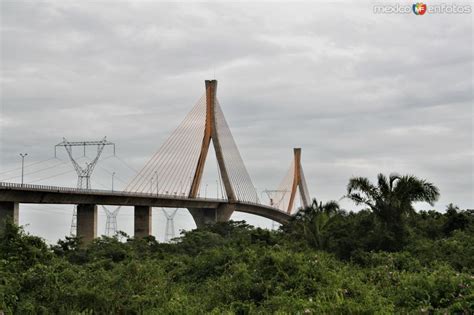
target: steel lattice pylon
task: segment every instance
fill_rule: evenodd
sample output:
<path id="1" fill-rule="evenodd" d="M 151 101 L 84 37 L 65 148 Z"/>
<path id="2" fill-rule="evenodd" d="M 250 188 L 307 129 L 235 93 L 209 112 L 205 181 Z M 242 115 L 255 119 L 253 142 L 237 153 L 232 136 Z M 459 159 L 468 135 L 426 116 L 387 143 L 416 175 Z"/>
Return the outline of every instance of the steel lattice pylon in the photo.
<path id="1" fill-rule="evenodd" d="M 166 242 L 170 242 L 175 237 L 174 218 L 176 214 L 178 209 L 174 209 L 173 211 L 169 212 L 164 208 L 162 208 L 163 214 L 165 215 L 166 219 L 166 224 L 164 240 Z"/>
<path id="2" fill-rule="evenodd" d="M 106 218 L 105 235 L 111 237 L 115 236 L 117 232 L 117 218 L 119 211 L 121 207 L 117 207 L 113 212 L 104 206 L 102 206 L 104 211 L 106 214 Z"/>
<path id="3" fill-rule="evenodd" d="M 280 208 L 283 201 L 288 193 L 290 193 L 290 190 L 270 190 L 266 189 L 262 192 L 266 194 L 269 200 L 269 204 L 271 207 Z M 277 227 L 277 223 L 274 221 L 272 221 L 272 230 L 273 230 Z"/>
<path id="4" fill-rule="evenodd" d="M 105 146 L 109 145 L 113 145 L 114 154 L 115 156 L 115 144 L 106 140 L 106 136 L 102 140 L 98 141 L 85 141 L 71 142 L 64 138 L 63 137 L 63 141 L 55 146 L 55 158 L 56 156 L 57 147 L 64 147 L 74 167 L 78 176 L 77 188 L 84 189 L 90 189 L 91 187 L 90 177 L 100 157 Z M 85 168 L 81 167 L 73 156 L 72 147 L 76 146 L 82 146 L 84 150 L 84 157 L 86 154 L 86 146 L 97 146 L 97 152 L 95 158 L 91 162 L 87 163 Z M 73 210 L 70 233 L 71 236 L 75 236 L 77 228 L 77 207 L 75 206 Z"/>

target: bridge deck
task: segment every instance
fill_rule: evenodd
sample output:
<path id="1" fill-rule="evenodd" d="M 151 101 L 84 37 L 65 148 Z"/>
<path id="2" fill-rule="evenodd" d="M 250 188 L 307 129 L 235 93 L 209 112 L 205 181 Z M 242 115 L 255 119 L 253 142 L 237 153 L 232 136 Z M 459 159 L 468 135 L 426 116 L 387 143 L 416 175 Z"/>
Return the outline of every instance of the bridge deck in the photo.
<path id="1" fill-rule="evenodd" d="M 0 202 L 8 202 L 46 204 L 92 204 L 101 205 L 134 206 L 169 207 L 176 208 L 216 209 L 223 204 L 234 204 L 236 211 L 248 213 L 260 216 L 282 223 L 287 223 L 291 216 L 279 209 L 259 204 L 247 202 L 230 202 L 224 199 L 198 198 L 190 198 L 183 196 L 168 195 L 119 191 L 98 190 L 39 185 L 23 184 L 0 182 Z"/>

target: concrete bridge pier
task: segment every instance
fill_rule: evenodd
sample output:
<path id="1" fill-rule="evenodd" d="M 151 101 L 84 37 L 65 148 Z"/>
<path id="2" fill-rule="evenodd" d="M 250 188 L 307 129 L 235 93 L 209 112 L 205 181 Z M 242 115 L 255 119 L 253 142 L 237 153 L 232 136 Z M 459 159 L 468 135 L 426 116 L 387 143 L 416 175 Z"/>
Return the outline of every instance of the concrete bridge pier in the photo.
<path id="1" fill-rule="evenodd" d="M 97 235 L 97 205 L 93 204 L 77 204 L 77 230 L 76 235 L 81 238 L 84 245 L 90 243 Z"/>
<path id="2" fill-rule="evenodd" d="M 18 225 L 19 223 L 19 204 L 18 202 L 14 202 L 2 201 L 4 202 L 0 202 L 0 231 L 4 230 L 5 221 L 8 219 L 12 220 L 14 224 Z"/>
<path id="3" fill-rule="evenodd" d="M 193 217 L 196 224 L 197 228 L 202 228 L 209 224 L 213 224 L 219 222 L 228 222 L 232 214 L 236 208 L 234 204 L 220 204 L 217 209 L 209 209 L 187 208 Z"/>
<path id="4" fill-rule="evenodd" d="M 145 237 L 151 235 L 152 231 L 152 207 L 148 206 L 134 206 L 134 234 L 135 238 Z"/>

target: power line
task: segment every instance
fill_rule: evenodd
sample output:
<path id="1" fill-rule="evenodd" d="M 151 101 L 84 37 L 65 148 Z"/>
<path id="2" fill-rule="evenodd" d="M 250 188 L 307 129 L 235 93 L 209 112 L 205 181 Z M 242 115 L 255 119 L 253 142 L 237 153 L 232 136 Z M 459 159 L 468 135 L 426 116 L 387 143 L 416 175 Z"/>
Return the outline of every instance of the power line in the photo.
<path id="1" fill-rule="evenodd" d="M 39 173 L 44 171 L 47 170 L 58 167 L 59 165 L 66 164 L 66 162 L 59 162 L 61 163 L 57 164 L 44 168 L 34 171 L 33 171 L 29 173 L 25 173 L 24 176 L 27 176 Z M 7 178 L 1 179 L 0 181 L 5 181 L 21 177 L 21 175 L 17 175 L 19 176 L 14 176 Z M 50 160 L 52 160 L 51 158 Z"/>
<path id="2" fill-rule="evenodd" d="M 45 160 L 35 162 L 24 165 L 24 167 L 25 169 L 32 166 L 42 163 L 52 160 L 57 159 L 53 157 Z M 18 168 L 17 168 L 0 172 L 0 175 L 3 174 L 15 171 L 17 171 L 21 170 L 21 167 L 20 167 Z"/>
<path id="3" fill-rule="evenodd" d="M 106 172 L 110 175 L 113 175 L 114 173 L 114 178 L 119 180 L 121 182 L 125 184 L 127 184 L 129 183 L 119 177 L 115 171 L 115 175 L 114 172 L 110 171 L 107 169 L 99 165 L 98 166 L 99 168 Z"/>
<path id="4" fill-rule="evenodd" d="M 73 172 L 75 170 L 69 170 L 67 171 L 56 175 L 50 176 L 36 180 L 28 182 L 29 184 L 34 183 L 48 179 L 53 178 L 69 173 Z"/>
<path id="5" fill-rule="evenodd" d="M 135 173 L 139 173 L 138 172 L 135 168 L 132 167 L 118 156 L 116 154 L 115 157 L 127 167 L 131 170 L 135 172 Z"/>

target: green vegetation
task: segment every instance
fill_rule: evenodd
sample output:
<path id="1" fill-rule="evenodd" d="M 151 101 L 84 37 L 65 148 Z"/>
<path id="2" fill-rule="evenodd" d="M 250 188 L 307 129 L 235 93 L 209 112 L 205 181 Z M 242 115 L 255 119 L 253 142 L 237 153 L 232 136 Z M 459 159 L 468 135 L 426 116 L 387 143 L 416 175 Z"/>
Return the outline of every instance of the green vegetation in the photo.
<path id="1" fill-rule="evenodd" d="M 175 244 L 158 243 L 153 237 L 131 239 L 121 242 L 118 238 L 101 237 L 83 249 L 76 238 L 68 238 L 49 248 L 41 238 L 28 235 L 19 227 L 8 223 L 0 236 L 0 308 L 8 314 L 192 314 L 200 313 L 227 314 L 269 313 L 330 314 L 450 313 L 470 314 L 474 308 L 474 212 L 449 205 L 445 213 L 430 211 L 414 212 L 411 202 L 420 201 L 434 202 L 438 196 L 437 187 L 413 177 L 392 175 L 387 179 L 380 174 L 377 186 L 362 178 L 351 179 L 348 186 L 348 198 L 369 207 L 356 213 L 341 210 L 336 202 L 313 202 L 312 206 L 299 212 L 292 222 L 275 232 L 252 227 L 242 222 L 229 222 L 183 233 Z"/>

